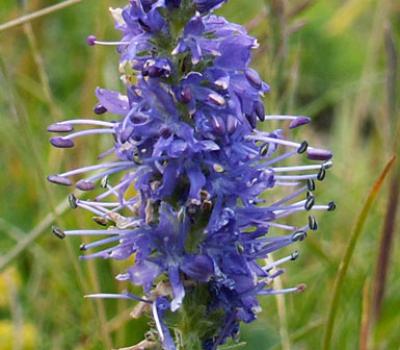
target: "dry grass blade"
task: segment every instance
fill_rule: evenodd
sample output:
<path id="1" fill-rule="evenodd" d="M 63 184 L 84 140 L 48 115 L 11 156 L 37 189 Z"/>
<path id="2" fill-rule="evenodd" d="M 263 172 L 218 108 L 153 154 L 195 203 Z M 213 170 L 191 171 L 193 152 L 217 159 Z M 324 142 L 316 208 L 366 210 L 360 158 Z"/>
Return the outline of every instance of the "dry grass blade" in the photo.
<path id="1" fill-rule="evenodd" d="M 370 327 L 370 282 L 368 278 L 364 283 L 363 292 L 362 306 L 361 325 L 360 329 L 359 348 L 361 350 L 368 350 L 369 341 Z"/>
<path id="2" fill-rule="evenodd" d="M 379 318 L 382 303 L 385 291 L 387 277 L 389 268 L 389 264 L 394 236 L 396 223 L 396 218 L 399 206 L 400 186 L 400 166 L 397 165 L 396 170 L 392 176 L 390 184 L 390 194 L 386 209 L 385 221 L 381 236 L 379 255 L 377 260 L 374 285 L 373 310 L 375 321 Z M 387 72 L 387 106 L 388 119 L 396 117 L 396 97 L 397 91 L 396 87 L 398 71 L 397 69 L 398 61 L 398 56 L 394 36 L 389 24 L 385 29 L 385 39 L 388 65 Z M 395 143 L 394 148 L 395 153 L 400 151 L 400 144 L 398 136 L 400 135 L 400 123 L 398 121 L 397 132 L 394 136 Z"/>
<path id="3" fill-rule="evenodd" d="M 2 270 L 39 237 L 43 231 L 47 229 L 55 220 L 55 216 L 53 213 L 49 213 L 36 227 L 20 240 L 18 244 L 0 259 L 0 271 Z M 55 209 L 56 216 L 61 216 L 69 207 L 68 202 L 65 200 L 58 205 Z"/>
<path id="4" fill-rule="evenodd" d="M 68 0 L 52 6 L 51 6 L 23 16 L 0 25 L 0 32 L 22 24 L 28 22 L 29 22 L 40 17 L 45 16 L 65 8 L 78 3 L 82 1 L 83 0 Z"/>
<path id="5" fill-rule="evenodd" d="M 331 342 L 334 324 L 339 304 L 340 293 L 342 289 L 343 283 L 355 249 L 356 244 L 362 232 L 372 206 L 382 186 L 384 181 L 395 162 L 396 157 L 392 156 L 380 175 L 373 185 L 364 204 L 353 229 L 344 255 L 339 267 L 333 289 L 332 298 L 328 311 L 328 315 L 323 342 L 322 350 L 329 350 L 331 347 Z"/>

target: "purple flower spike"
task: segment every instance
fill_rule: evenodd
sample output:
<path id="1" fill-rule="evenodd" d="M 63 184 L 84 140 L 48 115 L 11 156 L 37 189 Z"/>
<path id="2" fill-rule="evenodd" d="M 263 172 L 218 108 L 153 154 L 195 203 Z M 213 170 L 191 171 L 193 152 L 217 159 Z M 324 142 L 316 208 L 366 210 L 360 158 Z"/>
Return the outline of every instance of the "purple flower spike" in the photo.
<path id="1" fill-rule="evenodd" d="M 71 194 L 69 201 L 71 207 L 84 209 L 95 215 L 93 221 L 99 225 L 98 229 L 63 230 L 56 227 L 52 232 L 59 238 L 78 235 L 96 238 L 81 246 L 83 260 L 96 258 L 126 260 L 127 268 L 116 276 L 116 280 L 142 287 L 143 296 L 120 294 L 95 294 L 90 297 L 119 298 L 148 305 L 142 310 L 151 311 L 158 335 L 151 346 L 168 350 L 176 350 L 178 340 L 185 349 L 215 350 L 231 338 L 237 339 L 241 324 L 254 321 L 261 310 L 259 297 L 303 291 L 303 285 L 278 290 L 270 287 L 283 272 L 282 265 L 296 261 L 298 254 L 297 249 L 285 256 L 282 248 L 297 246 L 318 228 L 315 212 L 335 210 L 336 203 L 320 204 L 315 195 L 316 184 L 324 180 L 331 165 L 331 151 L 314 148 L 308 141 L 288 139 L 290 130 L 311 122 L 309 117 L 281 115 L 266 115 L 263 98 L 269 87 L 250 65 L 253 50 L 258 46 L 257 40 L 249 35 L 243 27 L 212 13 L 225 0 L 131 0 L 123 9 L 112 9 L 116 27 L 121 33 L 121 40 L 114 42 L 98 41 L 93 35 L 86 38 L 89 45 L 115 45 L 120 56 L 119 69 L 125 88 L 122 92 L 96 88 L 98 102 L 93 111 L 97 119 L 76 119 L 51 125 L 47 131 L 71 134 L 50 138 L 54 147 L 69 148 L 74 146 L 73 139 L 84 136 L 110 137 L 111 148 L 101 153 L 97 163 L 48 177 L 49 182 L 70 187 L 69 177 L 81 177 L 75 186 L 82 191 L 92 191 L 93 199 L 79 199 Z M 272 128 L 280 121 L 286 130 Z M 263 122 L 263 131 L 256 129 L 258 121 Z M 274 261 L 268 258 L 272 252 L 278 258 Z M 296 214 L 295 218 L 285 222 L 286 218 Z M 280 198 L 275 198 L 277 193 L 286 193 Z M 284 190 L 270 193 L 278 187 Z"/>
<path id="2" fill-rule="evenodd" d="M 74 147 L 74 143 L 72 140 L 61 137 L 54 137 L 50 139 L 50 143 L 55 147 L 60 148 L 70 148 Z"/>

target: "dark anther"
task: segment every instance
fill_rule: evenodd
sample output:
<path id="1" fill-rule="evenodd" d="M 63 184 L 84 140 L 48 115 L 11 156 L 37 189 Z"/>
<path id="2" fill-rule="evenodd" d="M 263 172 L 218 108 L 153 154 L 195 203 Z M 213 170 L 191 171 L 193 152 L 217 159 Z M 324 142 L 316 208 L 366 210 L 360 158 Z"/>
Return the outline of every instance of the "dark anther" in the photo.
<path id="1" fill-rule="evenodd" d="M 308 146 L 308 142 L 307 141 L 303 141 L 297 150 L 297 153 L 300 154 L 301 154 L 307 151 Z"/>
<path id="2" fill-rule="evenodd" d="M 308 179 L 307 182 L 307 187 L 309 191 L 315 191 L 316 187 L 315 185 L 315 181 L 312 179 Z"/>
<path id="3" fill-rule="evenodd" d="M 266 156 L 268 153 L 269 147 L 269 143 L 264 143 L 266 144 L 262 145 L 259 152 L 261 156 Z"/>
<path id="4" fill-rule="evenodd" d="M 52 232 L 57 238 L 64 239 L 66 236 L 63 230 L 56 226 L 52 226 Z"/>
<path id="5" fill-rule="evenodd" d="M 95 114 L 99 115 L 103 114 L 107 112 L 107 108 L 104 106 L 100 104 L 97 104 L 94 108 L 93 110 Z"/>
<path id="6" fill-rule="evenodd" d="M 308 223 L 310 230 L 316 231 L 318 229 L 318 225 L 316 220 L 314 216 L 309 216 L 308 219 Z"/>
<path id="7" fill-rule="evenodd" d="M 292 261 L 296 260 L 299 256 L 299 252 L 298 251 L 294 251 L 291 255 L 291 259 Z"/>
<path id="8" fill-rule="evenodd" d="M 109 178 L 108 176 L 104 176 L 101 180 L 101 182 L 100 183 L 102 188 L 107 188 L 108 184 L 108 180 Z"/>
<path id="9" fill-rule="evenodd" d="M 322 166 L 318 173 L 317 178 L 319 181 L 323 181 L 326 175 L 326 172 L 325 167 Z"/>
<path id="10" fill-rule="evenodd" d="M 302 241 L 306 238 L 307 234 L 305 231 L 299 231 L 295 232 L 292 236 L 292 241 Z"/>
<path id="11" fill-rule="evenodd" d="M 74 194 L 70 194 L 68 197 L 68 199 L 69 205 L 71 209 L 76 209 L 78 207 L 77 204 L 77 199 Z"/>
<path id="12" fill-rule="evenodd" d="M 336 205 L 335 202 L 332 201 L 328 203 L 328 211 L 334 211 L 336 209 Z"/>
<path id="13" fill-rule="evenodd" d="M 304 206 L 307 211 L 311 210 L 315 203 L 315 198 L 312 196 L 311 196 L 306 199 L 305 206 Z"/>
<path id="14" fill-rule="evenodd" d="M 103 226 L 107 226 L 108 220 L 106 218 L 98 216 L 96 216 L 92 218 L 93 221 L 99 225 Z"/>
<path id="15" fill-rule="evenodd" d="M 85 244 L 81 244 L 80 247 L 80 251 L 86 251 L 87 249 L 86 245 Z"/>

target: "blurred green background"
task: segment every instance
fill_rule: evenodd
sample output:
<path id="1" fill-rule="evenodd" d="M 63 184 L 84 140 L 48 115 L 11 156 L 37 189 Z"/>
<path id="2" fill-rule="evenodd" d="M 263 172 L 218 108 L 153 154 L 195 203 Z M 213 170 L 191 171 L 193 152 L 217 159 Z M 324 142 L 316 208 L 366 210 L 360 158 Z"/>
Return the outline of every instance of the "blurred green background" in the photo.
<path id="1" fill-rule="evenodd" d="M 107 143 L 107 138 L 86 138 L 72 151 L 53 150 L 49 145 L 46 126 L 52 122 L 77 116 L 92 116 L 95 86 L 120 89 L 115 50 L 102 47 L 88 48 L 85 43 L 86 36 L 94 32 L 99 38 L 118 39 L 107 10 L 108 6 L 122 6 L 125 0 L 84 0 L 78 3 L 23 25 L 0 31 L 0 350 L 17 349 L 110 349 L 134 344 L 143 338 L 148 320 L 132 320 L 129 315 L 134 305 L 123 301 L 88 301 L 82 295 L 92 292 L 118 292 L 126 286 L 113 280 L 113 276 L 123 268 L 123 264 L 107 261 L 82 262 L 78 260 L 80 240 L 69 239 L 62 242 L 50 236 L 50 225 L 55 222 L 63 227 L 87 227 L 91 217 L 84 212 L 69 210 L 64 202 L 69 190 L 49 185 L 45 180 L 46 175 L 79 165 L 90 164 Z M 325 202 L 334 199 L 338 206 L 337 212 L 317 214 L 321 229 L 300 244 L 301 256 L 296 263 L 288 265 L 281 282 L 285 288 L 304 282 L 307 286 L 305 293 L 263 299 L 263 312 L 256 323 L 242 327 L 242 339 L 250 350 L 285 349 L 321 349 L 335 279 L 355 222 L 370 189 L 391 155 L 398 153 L 399 107 L 398 90 L 399 80 L 400 2 L 387 0 L 232 0 L 220 11 L 232 21 L 242 23 L 259 39 L 260 47 L 254 54 L 254 65 L 273 89 L 266 101 L 268 113 L 310 115 L 313 119 L 312 126 L 295 133 L 295 138 L 330 148 L 335 152 L 334 167 L 318 191 L 318 201 Z M 367 218 L 341 289 L 332 341 L 332 349 L 400 349 L 400 277 L 399 231 L 389 225 L 397 221 L 397 204 L 400 175 L 398 161 L 392 170 Z M 0 24 L 42 8 L 53 5 L 55 1 L 37 0 L 0 0 Z M 376 298 L 378 288 L 384 289 L 383 300 Z"/>

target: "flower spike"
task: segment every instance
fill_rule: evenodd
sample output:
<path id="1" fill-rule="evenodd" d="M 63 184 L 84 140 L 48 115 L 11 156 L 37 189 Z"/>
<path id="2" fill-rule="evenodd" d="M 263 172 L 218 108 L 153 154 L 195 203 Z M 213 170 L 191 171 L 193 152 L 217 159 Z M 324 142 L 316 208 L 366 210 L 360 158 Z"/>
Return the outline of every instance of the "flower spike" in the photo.
<path id="1" fill-rule="evenodd" d="M 227 0 L 131 0 L 123 9 L 110 9 L 117 29 L 121 32 L 121 39 L 114 42 L 104 42 L 91 35 L 87 38 L 87 45 L 116 45 L 120 56 L 119 69 L 126 90 L 119 92 L 96 88 L 97 103 L 93 108 L 94 117 L 72 119 L 50 125 L 47 131 L 55 134 L 49 142 L 57 148 L 73 148 L 76 138 L 92 135 L 109 136 L 114 145 L 99 156 L 110 160 L 49 176 L 49 182 L 70 187 L 73 180 L 79 190 L 94 193 L 91 199 L 82 199 L 72 194 L 68 197 L 71 209 L 81 208 L 90 212 L 99 229 L 64 230 L 53 226 L 52 233 L 62 239 L 71 236 L 85 236 L 91 239 L 80 246 L 83 260 L 98 258 L 135 261 L 115 278 L 143 288 L 143 297 L 130 293 L 92 293 L 87 298 L 119 298 L 139 303 L 141 312 L 148 312 L 155 322 L 155 336 L 150 343 L 167 350 L 174 350 L 178 348 L 211 350 L 238 336 L 241 323 L 253 322 L 261 310 L 258 296 L 303 292 L 305 285 L 277 290 L 272 288 L 273 281 L 283 273 L 282 265 L 298 259 L 298 250 L 273 262 L 268 256 L 284 247 L 301 244 L 310 232 L 318 229 L 315 211 L 334 211 L 336 203 L 319 204 L 315 196 L 316 182 L 324 180 L 332 163 L 330 151 L 313 147 L 306 141 L 293 141 L 287 137 L 293 129 L 309 124 L 312 120 L 306 116 L 266 114 L 263 98 L 270 88 L 250 66 L 252 50 L 258 46 L 257 40 L 249 35 L 244 28 L 212 13 Z M 304 219 L 289 225 L 283 219 L 301 212 L 305 214 Z M 283 129 L 270 129 L 277 122 L 281 123 Z M 263 131 L 256 129 L 259 122 L 264 124 Z M 280 187 L 286 195 L 276 196 Z"/>

